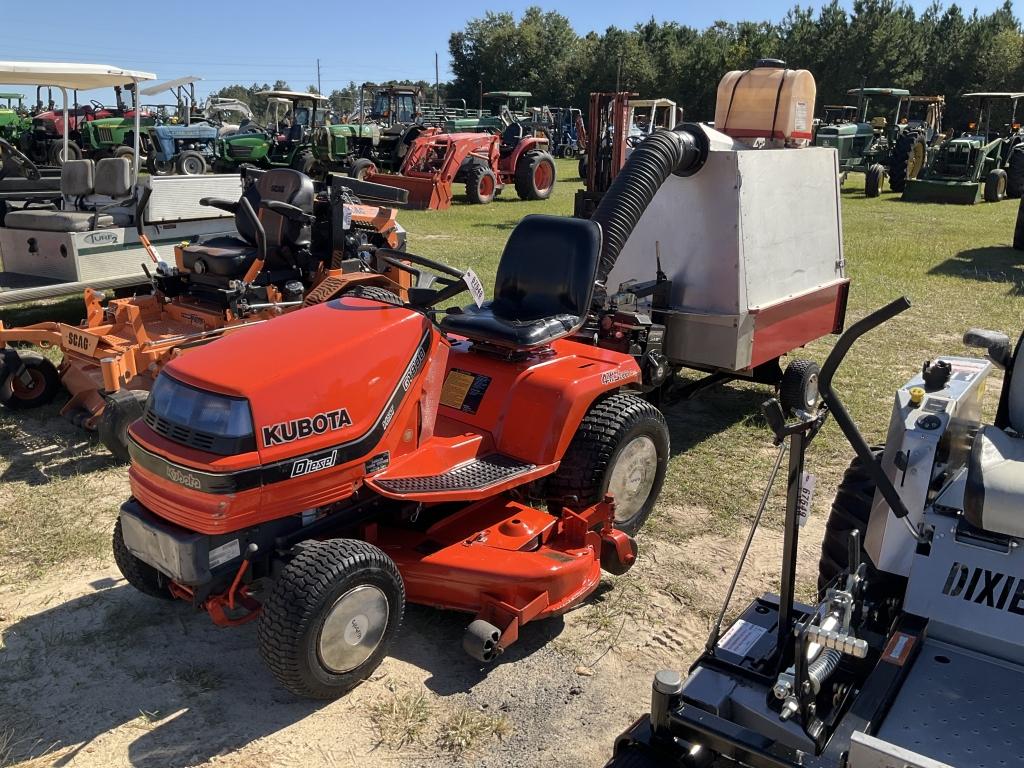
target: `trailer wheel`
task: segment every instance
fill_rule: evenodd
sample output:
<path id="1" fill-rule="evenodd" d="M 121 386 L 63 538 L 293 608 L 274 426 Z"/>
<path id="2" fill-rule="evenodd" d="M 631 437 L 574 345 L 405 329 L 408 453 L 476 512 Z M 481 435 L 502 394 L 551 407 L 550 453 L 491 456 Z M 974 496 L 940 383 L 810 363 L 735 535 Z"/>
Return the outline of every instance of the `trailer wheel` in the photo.
<path id="1" fill-rule="evenodd" d="M 1005 170 L 1001 169 L 993 169 L 986 178 L 983 195 L 986 202 L 999 202 L 1006 198 L 1008 176 Z"/>
<path id="2" fill-rule="evenodd" d="M 402 579 L 393 561 L 377 548 L 364 541 L 347 539 L 306 542 L 294 558 L 285 566 L 263 608 L 258 622 L 257 637 L 260 654 L 277 680 L 295 695 L 321 699 L 337 698 L 359 684 L 380 664 L 400 626 L 404 609 L 405 595 Z"/>
<path id="3" fill-rule="evenodd" d="M 374 162 L 367 158 L 360 158 L 353 162 L 348 174 L 352 178 L 363 180 L 369 175 L 378 173 Z"/>
<path id="4" fill-rule="evenodd" d="M 112 548 L 115 562 L 119 570 L 127 582 L 138 591 L 151 597 L 168 600 L 174 599 L 168 588 L 169 580 L 159 571 L 135 556 L 129 551 L 124 541 L 120 517 L 115 524 L 112 540 Z"/>
<path id="5" fill-rule="evenodd" d="M 1007 178 L 1006 193 L 1007 197 L 1015 199 L 1020 198 L 1024 195 L 1024 145 L 1018 145 L 1011 150 L 1007 167 Z"/>
<path id="6" fill-rule="evenodd" d="M 797 359 L 792 361 L 787 365 L 779 385 L 779 400 L 785 413 L 801 411 L 808 412 L 813 411 L 819 399 L 818 380 L 820 369 L 818 365 L 811 361 Z"/>
<path id="7" fill-rule="evenodd" d="M 556 179 L 556 167 L 553 159 L 548 152 L 530 152 L 520 158 L 515 171 L 515 188 L 520 199 L 527 200 L 545 200 L 551 196 Z"/>
<path id="8" fill-rule="evenodd" d="M 905 180 L 917 178 L 924 164 L 926 153 L 926 146 L 924 136 L 916 132 L 908 132 L 901 135 L 897 141 L 892 153 L 889 165 L 889 186 L 892 191 L 902 193 L 905 188 Z"/>
<path id="9" fill-rule="evenodd" d="M 53 143 L 48 153 L 48 158 L 51 165 L 58 166 L 62 166 L 65 160 L 77 160 L 82 158 L 82 151 L 78 144 L 70 139 L 68 142 L 68 150 L 66 156 L 64 152 L 63 141 L 60 140 Z"/>
<path id="10" fill-rule="evenodd" d="M 489 204 L 494 200 L 497 190 L 497 177 L 491 169 L 485 166 L 477 164 L 470 168 L 466 185 L 466 193 L 470 202 L 474 204 Z"/>
<path id="11" fill-rule="evenodd" d="M 630 535 L 635 535 L 652 511 L 664 481 L 669 453 L 669 433 L 664 417 L 655 406 L 632 393 L 617 392 L 591 405 L 583 418 L 556 472 L 548 479 L 547 492 L 550 509 L 557 511 L 574 500 L 581 505 L 593 504 L 609 493 L 616 501 L 614 526 Z"/>
<path id="12" fill-rule="evenodd" d="M 180 153 L 177 158 L 175 163 L 177 172 L 181 175 L 190 176 L 199 176 L 204 175 L 207 171 L 207 166 L 206 161 L 202 154 L 193 150 L 187 150 Z"/>
<path id="13" fill-rule="evenodd" d="M 119 462 L 126 463 L 131 459 L 128 450 L 128 427 L 142 417 L 149 392 L 144 390 L 118 390 L 105 398 L 105 404 L 97 426 L 98 435 L 101 442 Z"/>
<path id="14" fill-rule="evenodd" d="M 17 352 L 9 349 L 2 352 L 0 372 L 2 379 L 0 383 L 0 403 L 12 410 L 24 410 L 42 406 L 51 402 L 61 387 L 60 375 L 55 365 L 48 359 L 39 354 L 28 352 Z"/>
<path id="15" fill-rule="evenodd" d="M 905 578 L 877 571 L 863 547 L 876 487 L 860 457 L 855 456 L 838 487 L 826 525 L 819 563 L 818 587 L 819 595 L 823 597 L 826 589 L 849 567 L 848 548 L 849 533 L 859 531 L 861 543 L 861 560 L 865 563 L 870 595 L 876 599 L 901 596 L 905 587 Z M 871 449 L 877 463 L 881 463 L 883 447 L 875 446 Z"/>
<path id="16" fill-rule="evenodd" d="M 881 190 L 885 172 L 884 166 L 876 163 L 871 165 L 866 172 L 865 183 L 865 196 L 869 198 L 874 198 L 879 196 Z"/>

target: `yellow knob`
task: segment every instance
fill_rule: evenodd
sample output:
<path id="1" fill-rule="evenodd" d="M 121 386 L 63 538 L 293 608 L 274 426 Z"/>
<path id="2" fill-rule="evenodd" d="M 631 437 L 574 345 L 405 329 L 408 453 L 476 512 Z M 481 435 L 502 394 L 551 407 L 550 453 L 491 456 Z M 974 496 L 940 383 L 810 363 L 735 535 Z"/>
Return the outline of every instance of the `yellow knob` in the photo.
<path id="1" fill-rule="evenodd" d="M 911 404 L 915 406 L 919 406 L 924 398 L 925 390 L 921 387 L 912 387 L 909 391 Z"/>

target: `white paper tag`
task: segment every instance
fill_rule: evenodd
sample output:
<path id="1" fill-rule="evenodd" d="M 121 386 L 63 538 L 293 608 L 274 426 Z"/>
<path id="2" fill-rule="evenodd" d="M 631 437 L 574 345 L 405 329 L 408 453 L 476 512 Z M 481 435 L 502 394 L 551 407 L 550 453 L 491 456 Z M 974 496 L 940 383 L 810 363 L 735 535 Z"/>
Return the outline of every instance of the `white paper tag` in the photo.
<path id="1" fill-rule="evenodd" d="M 466 284 L 473 299 L 477 307 L 481 307 L 485 299 L 485 292 L 482 284 L 479 278 L 472 269 L 467 269 L 463 275 L 463 279 Z"/>
<path id="2" fill-rule="evenodd" d="M 343 205 L 343 222 L 342 224 L 343 230 L 347 230 L 351 228 L 352 220 L 352 212 L 350 207 L 346 205 Z"/>
<path id="3" fill-rule="evenodd" d="M 722 649 L 739 656 L 746 656 L 749 651 L 766 632 L 765 628 L 739 618 L 721 638 L 716 645 Z"/>
<path id="4" fill-rule="evenodd" d="M 813 498 L 816 483 L 816 479 L 814 475 L 805 472 L 802 477 L 801 492 L 798 504 L 798 523 L 801 528 L 805 525 L 811 514 Z"/>
<path id="5" fill-rule="evenodd" d="M 235 539 L 214 549 L 209 552 L 209 566 L 213 568 L 230 561 L 240 555 L 240 547 L 239 540 Z"/>
<path id="6" fill-rule="evenodd" d="M 806 101 L 798 101 L 795 103 L 794 116 L 794 130 L 799 131 L 804 131 L 808 130 L 808 105 Z"/>

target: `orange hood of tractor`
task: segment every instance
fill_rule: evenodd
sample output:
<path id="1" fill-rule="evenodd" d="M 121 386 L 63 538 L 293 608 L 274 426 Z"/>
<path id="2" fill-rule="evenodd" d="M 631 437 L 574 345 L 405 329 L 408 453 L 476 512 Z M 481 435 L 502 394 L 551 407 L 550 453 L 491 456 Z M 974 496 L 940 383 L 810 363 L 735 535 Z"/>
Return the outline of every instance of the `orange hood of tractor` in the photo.
<path id="1" fill-rule="evenodd" d="M 177 380 L 203 390 L 247 398 L 250 405 L 261 464 L 348 442 L 387 425 L 404 399 L 412 395 L 411 382 L 423 367 L 433 330 L 427 318 L 408 309 L 357 298 L 344 297 L 233 332 L 215 342 L 177 357 L 164 368 L 165 372 Z"/>

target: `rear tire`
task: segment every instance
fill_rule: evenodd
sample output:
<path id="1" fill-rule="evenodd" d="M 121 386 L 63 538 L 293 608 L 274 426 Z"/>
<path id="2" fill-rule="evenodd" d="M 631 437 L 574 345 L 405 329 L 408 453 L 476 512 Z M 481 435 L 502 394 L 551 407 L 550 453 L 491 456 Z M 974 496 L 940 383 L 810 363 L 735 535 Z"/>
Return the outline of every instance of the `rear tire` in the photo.
<path id="1" fill-rule="evenodd" d="M 1005 170 L 1001 169 L 993 169 L 986 178 L 983 195 L 986 202 L 999 202 L 1006 198 L 1008 177 Z"/>
<path id="2" fill-rule="evenodd" d="M 927 149 L 924 136 L 916 132 L 909 132 L 901 135 L 896 143 L 891 156 L 889 167 L 889 187 L 894 192 L 901 193 L 905 190 L 906 179 L 916 179 L 924 165 Z"/>
<path id="3" fill-rule="evenodd" d="M 69 140 L 67 156 L 64 155 L 63 140 L 57 140 L 50 148 L 48 152 L 48 159 L 51 165 L 56 166 L 62 166 L 65 160 L 78 160 L 82 158 L 83 154 L 81 149 L 76 142 Z"/>
<path id="4" fill-rule="evenodd" d="M 880 164 L 871 164 L 866 173 L 865 182 L 865 196 L 869 198 L 874 198 L 879 196 L 881 190 L 885 172 L 884 167 Z"/>
<path id="5" fill-rule="evenodd" d="M 1024 145 L 1018 145 L 1011 151 L 1006 171 L 1007 177 L 1006 194 L 1008 198 L 1018 199 L 1024 195 Z"/>
<path id="6" fill-rule="evenodd" d="M 175 599 L 168 589 L 169 579 L 156 569 L 133 555 L 128 549 L 124 541 L 120 517 L 115 524 L 112 540 L 112 549 L 116 565 L 127 582 L 138 591 L 148 596 L 166 600 Z"/>
<path id="7" fill-rule="evenodd" d="M 48 359 L 38 354 L 30 352 L 15 353 L 12 349 L 0 354 L 2 380 L 0 384 L 0 404 L 12 410 L 26 410 L 46 405 L 52 401 L 61 387 L 60 375 L 55 365 Z M 25 373 L 31 379 L 31 383 L 24 381 Z M 24 365 L 24 373 L 20 372 Z"/>
<path id="8" fill-rule="evenodd" d="M 548 152 L 529 152 L 517 162 L 515 177 L 515 187 L 518 197 L 523 200 L 545 200 L 551 196 L 556 179 L 556 166 L 553 158 Z"/>
<path id="9" fill-rule="evenodd" d="M 578 174 L 581 181 L 586 182 L 587 178 L 587 154 L 581 154 L 578 160 Z"/>
<path id="10" fill-rule="evenodd" d="M 359 180 L 364 180 L 369 175 L 378 173 L 374 162 L 366 158 L 360 158 L 353 163 L 348 173 L 349 177 Z"/>
<path id="11" fill-rule="evenodd" d="M 295 557 L 284 567 L 258 619 L 257 638 L 260 655 L 278 681 L 295 695 L 320 699 L 335 699 L 365 680 L 381 662 L 401 624 L 405 600 L 404 584 L 394 562 L 379 549 L 363 541 L 347 539 L 306 542 Z"/>
<path id="12" fill-rule="evenodd" d="M 482 165 L 475 165 L 470 168 L 466 185 L 466 193 L 470 202 L 474 204 L 489 204 L 494 200 L 497 190 L 497 177 L 491 169 Z"/>
<path id="13" fill-rule="evenodd" d="M 291 165 L 292 168 L 307 176 L 311 175 L 317 163 L 316 157 L 311 150 L 305 150 L 298 153 L 293 159 Z"/>
<path id="14" fill-rule="evenodd" d="M 128 448 L 128 427 L 142 417 L 149 392 L 144 390 L 119 390 L 105 398 L 105 405 L 97 426 L 100 441 L 119 462 L 128 463 L 130 459 Z"/>
<path id="15" fill-rule="evenodd" d="M 177 172 L 181 175 L 190 176 L 199 176 L 204 175 L 207 171 L 207 164 L 203 155 L 196 151 L 192 150 L 187 150 L 180 153 L 177 158 L 175 163 Z"/>
<path id="16" fill-rule="evenodd" d="M 632 536 L 638 531 L 652 511 L 664 481 L 669 454 L 669 433 L 664 417 L 654 405 L 629 392 L 616 392 L 592 404 L 582 420 L 556 472 L 548 479 L 547 492 L 550 508 L 559 512 L 562 506 L 585 506 L 598 502 L 608 493 L 616 500 L 615 527 Z"/>

